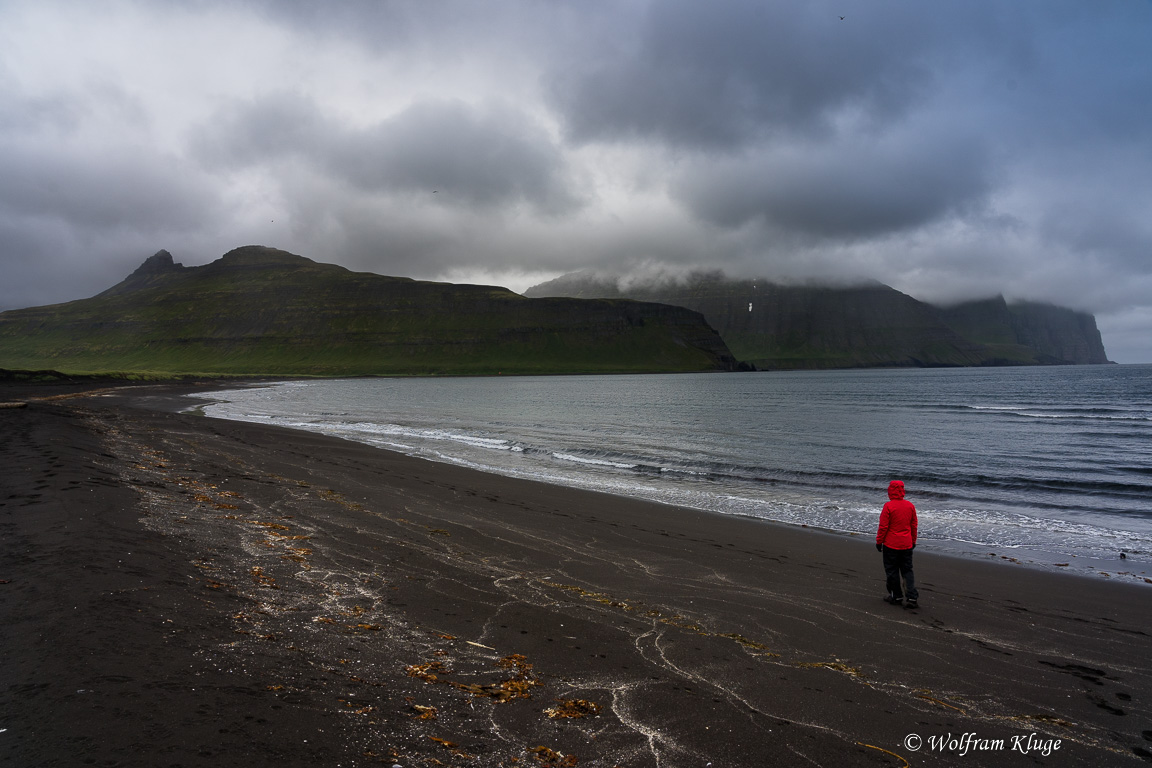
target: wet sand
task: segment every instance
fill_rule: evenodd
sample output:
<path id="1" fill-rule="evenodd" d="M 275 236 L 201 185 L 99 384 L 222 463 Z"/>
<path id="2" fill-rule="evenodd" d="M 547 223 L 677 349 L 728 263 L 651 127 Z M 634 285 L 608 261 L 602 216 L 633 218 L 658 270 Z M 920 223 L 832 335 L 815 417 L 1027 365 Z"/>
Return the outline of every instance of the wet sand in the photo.
<path id="1" fill-rule="evenodd" d="M 0 390 L 0 399 L 30 403 L 0 410 L 0 617 L 5 658 L 0 668 L 0 763 L 16 766 L 629 766 L 1138 765 L 1152 758 L 1152 588 L 916 551 L 921 608 L 911 611 L 884 604 L 880 558 L 866 537 L 841 536 L 484 474 L 313 434 L 172 413 L 172 387 L 136 387 L 59 400 L 28 400 L 57 390 Z M 957 740 L 937 751 L 933 736 Z"/>

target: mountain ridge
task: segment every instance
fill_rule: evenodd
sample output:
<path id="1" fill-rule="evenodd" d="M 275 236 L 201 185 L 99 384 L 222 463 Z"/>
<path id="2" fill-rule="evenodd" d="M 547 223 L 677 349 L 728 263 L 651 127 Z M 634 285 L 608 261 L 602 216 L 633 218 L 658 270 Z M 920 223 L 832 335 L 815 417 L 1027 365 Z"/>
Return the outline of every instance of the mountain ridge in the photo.
<path id="1" fill-rule="evenodd" d="M 500 287 L 440 283 L 357 272 L 265 246 L 242 246 L 208 264 L 189 268 L 176 262 L 168 251 L 159 251 L 118 284 L 88 299 L 0 313 L 0 368 L 84 372 L 109 370 L 240 375 L 464 375 L 514 373 L 600 373 L 733 370 L 739 366 L 722 340 L 697 312 L 682 308 L 628 300 L 530 299 Z"/>
<path id="2" fill-rule="evenodd" d="M 945 308 L 929 305 L 875 280 L 845 286 L 787 285 L 765 280 L 737 280 L 716 272 L 696 272 L 681 280 L 621 285 L 619 281 L 589 272 L 570 273 L 528 289 L 524 295 L 629 298 L 673 304 L 699 311 L 722 336 L 736 357 L 761 369 L 809 369 L 869 367 L 956 367 L 999 365 L 1090 364 L 1109 363 L 1093 315 L 1051 305 L 1032 302 L 1006 303 L 1002 297 Z"/>

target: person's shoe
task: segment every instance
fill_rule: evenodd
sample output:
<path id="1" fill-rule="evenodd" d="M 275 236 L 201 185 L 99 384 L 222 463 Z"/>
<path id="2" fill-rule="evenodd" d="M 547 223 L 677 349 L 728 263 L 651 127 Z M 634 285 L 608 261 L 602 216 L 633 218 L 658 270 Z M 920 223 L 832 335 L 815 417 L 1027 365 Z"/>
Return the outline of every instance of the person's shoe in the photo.
<path id="1" fill-rule="evenodd" d="M 892 595 L 888 595 L 883 599 L 889 604 L 898 606 L 902 605 L 902 598 L 897 598 Z"/>
<path id="2" fill-rule="evenodd" d="M 905 605 L 906 608 L 911 609 L 918 609 L 918 604 L 917 600 L 913 600 L 909 599 Z"/>

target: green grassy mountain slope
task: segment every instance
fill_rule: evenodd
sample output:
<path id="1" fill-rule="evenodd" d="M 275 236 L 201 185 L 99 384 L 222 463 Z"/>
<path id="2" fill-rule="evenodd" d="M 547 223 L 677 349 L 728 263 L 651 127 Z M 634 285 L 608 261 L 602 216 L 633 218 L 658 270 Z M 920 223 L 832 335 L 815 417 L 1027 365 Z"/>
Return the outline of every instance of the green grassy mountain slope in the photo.
<path id="1" fill-rule="evenodd" d="M 121 283 L 94 297 L 70 303 L 0 312 L 0 367 L 12 369 L 52 369 L 70 372 L 116 371 L 248 375 L 347 375 L 584 373 L 731 370 L 737 364 L 720 337 L 695 311 L 625 300 L 529 299 L 502 288 L 427 282 L 355 272 L 270 248 L 250 246 L 233 250 L 215 262 L 199 267 L 182 267 L 162 250 Z"/>
<path id="2" fill-rule="evenodd" d="M 719 331 L 736 357 L 763 369 L 803 369 L 910 366 L 927 367 L 1107 362 L 1092 316 L 1043 305 L 1003 305 L 1002 310 L 977 302 L 943 311 L 877 282 L 847 287 L 826 287 L 776 284 L 760 280 L 734 280 L 715 274 L 698 274 L 687 280 L 629 287 L 622 292 L 615 281 L 575 272 L 529 289 L 527 296 L 622 297 L 673 304 L 698 311 Z"/>

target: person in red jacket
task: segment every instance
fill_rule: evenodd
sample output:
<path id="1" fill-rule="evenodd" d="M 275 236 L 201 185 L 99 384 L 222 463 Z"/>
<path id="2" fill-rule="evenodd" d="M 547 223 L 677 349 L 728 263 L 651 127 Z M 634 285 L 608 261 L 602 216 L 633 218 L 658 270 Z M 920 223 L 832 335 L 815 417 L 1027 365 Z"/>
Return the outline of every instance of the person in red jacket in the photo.
<path id="1" fill-rule="evenodd" d="M 906 596 L 908 608 L 918 608 L 918 591 L 915 585 L 912 554 L 916 544 L 918 524 L 916 510 L 913 504 L 904 499 L 905 492 L 904 483 L 897 480 L 891 482 L 888 489 L 889 501 L 882 507 L 876 540 L 876 549 L 882 553 L 888 593 L 885 601 L 900 606 Z"/>

